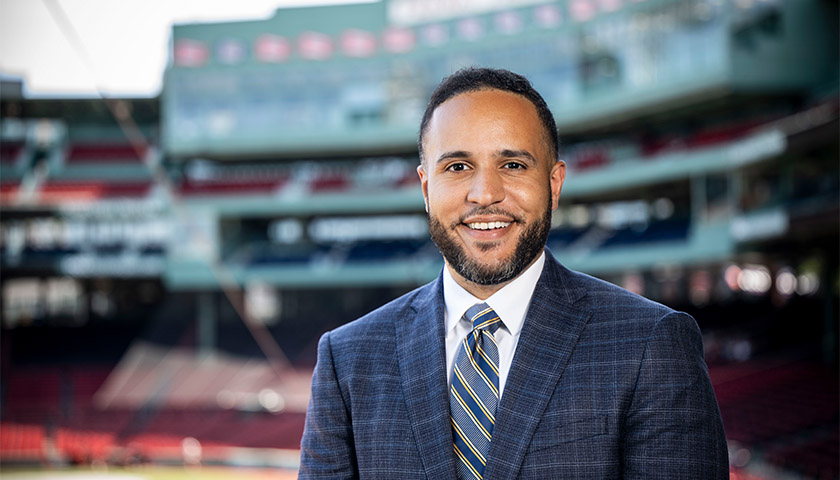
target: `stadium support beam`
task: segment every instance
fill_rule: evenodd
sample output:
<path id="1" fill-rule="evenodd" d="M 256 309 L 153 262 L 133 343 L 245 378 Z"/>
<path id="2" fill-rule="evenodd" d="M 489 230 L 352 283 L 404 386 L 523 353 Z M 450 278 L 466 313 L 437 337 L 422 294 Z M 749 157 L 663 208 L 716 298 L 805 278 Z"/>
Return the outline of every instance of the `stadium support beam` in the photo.
<path id="1" fill-rule="evenodd" d="M 197 299 L 198 303 L 197 308 L 197 333 L 198 345 L 197 352 L 200 357 L 205 358 L 213 355 L 216 345 L 217 318 L 214 292 L 210 291 L 199 292 Z"/>
<path id="2" fill-rule="evenodd" d="M 697 222 L 707 222 L 706 209 L 706 175 L 702 173 L 691 176 L 690 191 L 691 199 L 692 221 Z"/>

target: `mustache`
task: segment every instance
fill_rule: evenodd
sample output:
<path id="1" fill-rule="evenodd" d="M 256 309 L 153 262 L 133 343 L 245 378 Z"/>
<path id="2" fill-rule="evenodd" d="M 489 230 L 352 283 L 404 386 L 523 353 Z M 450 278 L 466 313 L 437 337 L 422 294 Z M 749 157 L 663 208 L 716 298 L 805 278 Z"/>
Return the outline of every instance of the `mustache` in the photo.
<path id="1" fill-rule="evenodd" d="M 520 216 L 499 207 L 490 206 L 492 207 L 474 207 L 470 210 L 459 217 L 458 221 L 452 223 L 452 228 L 464 223 L 466 219 L 475 216 L 503 216 L 511 218 L 517 223 L 525 223 L 524 219 Z"/>

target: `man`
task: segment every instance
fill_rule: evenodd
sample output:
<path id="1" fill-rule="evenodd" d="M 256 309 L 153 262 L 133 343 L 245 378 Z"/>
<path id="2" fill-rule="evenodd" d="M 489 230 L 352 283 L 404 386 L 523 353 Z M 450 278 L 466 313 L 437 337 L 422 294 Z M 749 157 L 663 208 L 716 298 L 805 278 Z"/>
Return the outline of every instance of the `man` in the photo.
<path id="1" fill-rule="evenodd" d="M 721 420 L 704 362 L 700 332 L 692 318 L 597 279 L 563 268 L 545 248 L 552 210 L 556 208 L 565 176 L 565 164 L 559 160 L 555 122 L 545 103 L 525 78 L 507 71 L 466 68 L 445 79 L 432 96 L 421 123 L 419 141 L 421 164 L 418 169 L 432 236 L 446 262 L 440 278 L 347 325 L 325 334 L 320 341 L 302 444 L 300 478 L 552 479 L 617 478 L 709 479 L 728 478 L 727 449 Z"/>

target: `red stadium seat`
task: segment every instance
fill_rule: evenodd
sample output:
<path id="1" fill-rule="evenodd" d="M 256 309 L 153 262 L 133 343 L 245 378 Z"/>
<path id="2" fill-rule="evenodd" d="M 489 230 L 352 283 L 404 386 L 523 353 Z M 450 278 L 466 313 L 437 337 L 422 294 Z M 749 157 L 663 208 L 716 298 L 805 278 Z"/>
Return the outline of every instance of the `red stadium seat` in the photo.
<path id="1" fill-rule="evenodd" d="M 65 163 L 69 164 L 90 163 L 129 163 L 142 162 L 147 150 L 145 146 L 136 148 L 129 144 L 119 143 L 101 143 L 90 144 L 78 143 L 70 146 L 67 151 Z"/>

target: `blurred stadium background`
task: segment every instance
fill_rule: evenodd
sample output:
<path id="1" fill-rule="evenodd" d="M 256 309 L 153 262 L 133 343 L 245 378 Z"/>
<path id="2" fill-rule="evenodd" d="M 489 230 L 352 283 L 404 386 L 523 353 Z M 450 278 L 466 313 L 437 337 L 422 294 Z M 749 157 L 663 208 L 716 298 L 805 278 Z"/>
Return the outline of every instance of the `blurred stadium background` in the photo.
<path id="1" fill-rule="evenodd" d="M 2 289 L 2 343 L 0 347 L 0 467 L 8 479 L 16 469 L 62 471 L 66 468 L 147 476 L 151 466 L 186 466 L 189 479 L 211 466 L 258 469 L 264 479 L 294 475 L 318 336 L 437 276 L 443 262 L 429 240 L 417 175 L 416 129 L 428 95 L 441 78 L 465 65 L 504 67 L 528 75 L 556 114 L 569 173 L 548 243 L 561 262 L 695 315 L 704 335 L 706 356 L 729 438 L 732 479 L 838 479 L 838 331 L 840 164 L 838 157 L 838 3 L 826 0 L 462 0 L 387 0 L 367 4 L 280 9 L 266 20 L 173 25 L 162 92 L 157 98 L 28 98 L 22 83 L 5 77 L 0 95 L 0 285 Z"/>

